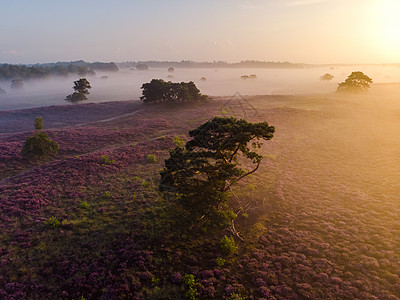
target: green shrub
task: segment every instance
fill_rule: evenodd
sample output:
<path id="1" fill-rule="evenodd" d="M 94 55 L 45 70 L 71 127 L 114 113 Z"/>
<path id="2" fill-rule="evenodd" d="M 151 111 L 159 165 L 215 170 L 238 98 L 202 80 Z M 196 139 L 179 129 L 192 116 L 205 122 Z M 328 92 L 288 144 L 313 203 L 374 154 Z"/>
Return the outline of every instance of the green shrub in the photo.
<path id="1" fill-rule="evenodd" d="M 182 148 L 184 147 L 186 143 L 184 139 L 181 137 L 184 137 L 184 135 L 180 136 L 182 135 L 178 135 L 173 138 L 173 142 L 176 147 Z"/>
<path id="2" fill-rule="evenodd" d="M 88 209 L 89 207 L 89 206 L 86 200 L 80 203 L 80 207 L 84 209 Z"/>
<path id="3" fill-rule="evenodd" d="M 221 268 L 222 267 L 224 266 L 226 261 L 225 260 L 224 258 L 220 257 L 219 256 L 216 260 L 216 262 L 217 266 Z"/>
<path id="4" fill-rule="evenodd" d="M 157 162 L 157 158 L 154 154 L 150 154 L 147 156 L 147 160 L 152 163 L 156 163 Z"/>
<path id="5" fill-rule="evenodd" d="M 104 195 L 103 195 L 105 199 L 107 199 L 111 198 L 111 192 L 109 191 L 104 192 Z"/>
<path id="6" fill-rule="evenodd" d="M 59 149 L 58 143 L 49 138 L 49 136 L 45 133 L 37 131 L 34 135 L 27 138 L 23 146 L 21 153 L 23 157 L 30 158 L 46 158 L 52 154 L 56 154 Z"/>
<path id="7" fill-rule="evenodd" d="M 60 226 L 61 224 L 60 220 L 56 217 L 55 216 L 51 216 L 50 218 L 45 221 L 45 224 L 52 228 L 55 228 Z"/>
<path id="8" fill-rule="evenodd" d="M 190 300 L 195 300 L 197 295 L 197 286 L 196 281 L 194 275 L 190 274 L 185 274 L 182 279 L 187 288 L 187 290 L 185 294 L 185 297 Z"/>
<path id="9" fill-rule="evenodd" d="M 226 299 L 231 300 L 244 300 L 247 298 L 241 295 L 242 294 L 231 293 L 229 297 L 229 298 Z"/>
<path id="10" fill-rule="evenodd" d="M 110 159 L 108 156 L 104 155 L 102 155 L 101 160 L 101 164 L 102 166 L 107 165 L 109 165 L 115 163 L 115 160 Z"/>
<path id="11" fill-rule="evenodd" d="M 232 237 L 227 237 L 225 234 L 224 237 L 221 238 L 220 243 L 221 251 L 226 255 L 231 255 L 237 252 L 238 248 L 235 244 L 234 238 Z"/>

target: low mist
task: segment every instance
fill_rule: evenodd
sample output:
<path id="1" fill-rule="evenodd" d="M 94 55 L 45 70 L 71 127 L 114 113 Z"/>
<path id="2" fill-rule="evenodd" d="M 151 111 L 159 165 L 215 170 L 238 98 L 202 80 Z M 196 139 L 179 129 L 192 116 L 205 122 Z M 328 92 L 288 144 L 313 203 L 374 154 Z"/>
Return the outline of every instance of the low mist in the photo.
<path id="1" fill-rule="evenodd" d="M 334 92 L 337 87 L 337 83 L 343 81 L 352 71 L 359 70 L 371 77 L 377 83 L 400 82 L 400 68 L 391 66 L 345 66 L 335 67 L 326 66 L 310 68 L 298 69 L 265 69 L 261 68 L 253 69 L 238 68 L 234 69 L 227 68 L 215 69 L 181 69 L 177 68 L 172 72 L 168 72 L 168 69 L 132 70 L 128 68 L 122 69 L 118 72 L 97 72 L 95 76 L 86 76 L 92 87 L 87 102 L 97 102 L 131 100 L 138 100 L 141 95 L 141 85 L 156 77 L 167 81 L 180 82 L 194 81 L 202 93 L 212 96 L 230 96 L 237 92 L 243 95 L 276 95 L 328 93 Z M 0 87 L 5 90 L 6 94 L 0 94 L 0 110 L 9 110 L 54 105 L 66 105 L 65 97 L 73 92 L 73 82 L 81 77 L 73 76 L 34 80 L 24 80 L 24 86 L 20 89 L 11 89 L 9 81 L 0 81 Z M 320 81 L 320 77 L 327 72 L 335 77 L 330 81 Z"/>

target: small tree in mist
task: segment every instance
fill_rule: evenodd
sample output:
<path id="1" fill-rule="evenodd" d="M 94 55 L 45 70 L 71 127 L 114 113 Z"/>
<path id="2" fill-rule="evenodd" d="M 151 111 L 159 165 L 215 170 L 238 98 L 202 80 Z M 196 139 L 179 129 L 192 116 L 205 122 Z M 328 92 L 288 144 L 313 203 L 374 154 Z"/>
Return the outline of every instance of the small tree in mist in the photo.
<path id="1" fill-rule="evenodd" d="M 22 79 L 13 79 L 11 82 L 11 88 L 14 89 L 21 89 L 23 87 L 23 83 Z"/>
<path id="2" fill-rule="evenodd" d="M 165 167 L 161 172 L 160 190 L 168 196 L 172 197 L 178 205 L 193 223 L 213 224 L 219 227 L 227 227 L 236 216 L 227 204 L 228 198 L 227 193 L 231 186 L 254 172 L 258 169 L 263 157 L 256 152 L 262 145 L 261 140 L 271 140 L 276 129 L 266 122 L 258 123 L 250 123 L 243 119 L 216 117 L 188 133 L 192 139 L 183 146 L 178 146 L 170 152 L 170 157 L 165 160 Z M 238 160 L 239 156 L 248 160 L 254 165 L 251 169 L 243 168 Z"/>
<path id="3" fill-rule="evenodd" d="M 74 87 L 72 88 L 76 91 L 74 93 L 67 96 L 65 100 L 74 103 L 76 103 L 87 99 L 86 95 L 90 94 L 89 93 L 89 89 L 91 89 L 91 86 L 89 82 L 86 78 L 82 78 L 74 82 Z"/>
<path id="4" fill-rule="evenodd" d="M 42 117 L 38 117 L 36 118 L 35 118 L 34 122 L 34 126 L 35 130 L 39 130 L 43 129 L 43 122 Z"/>
<path id="5" fill-rule="evenodd" d="M 338 84 L 338 87 L 337 91 L 342 92 L 351 92 L 355 93 L 364 91 L 370 88 L 370 84 L 372 84 L 373 80 L 362 72 L 358 71 L 356 72 L 352 72 L 345 81 Z"/>
<path id="6" fill-rule="evenodd" d="M 325 74 L 320 77 L 321 82 L 322 81 L 331 81 L 334 77 L 334 76 L 328 73 Z"/>
<path id="7" fill-rule="evenodd" d="M 27 138 L 23 146 L 21 153 L 23 157 L 30 159 L 41 159 L 46 158 L 53 154 L 56 154 L 59 149 L 58 143 L 53 140 L 45 133 L 40 131 L 43 127 L 42 117 L 37 117 L 34 122 L 34 127 L 36 131 L 34 135 Z"/>

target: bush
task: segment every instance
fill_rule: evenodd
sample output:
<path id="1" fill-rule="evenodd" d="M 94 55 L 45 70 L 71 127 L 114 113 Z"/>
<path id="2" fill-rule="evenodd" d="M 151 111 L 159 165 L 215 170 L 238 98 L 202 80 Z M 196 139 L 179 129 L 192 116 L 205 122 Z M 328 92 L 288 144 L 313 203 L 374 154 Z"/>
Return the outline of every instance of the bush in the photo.
<path id="1" fill-rule="evenodd" d="M 185 137 L 184 136 L 178 135 L 173 138 L 173 142 L 176 147 L 182 148 L 184 147 L 186 143 L 184 139 L 181 137 Z"/>
<path id="2" fill-rule="evenodd" d="M 84 209 L 88 209 L 89 207 L 89 206 L 86 200 L 80 203 L 80 208 Z"/>
<path id="3" fill-rule="evenodd" d="M 55 216 L 51 216 L 50 218 L 45 221 L 45 224 L 52 228 L 55 228 L 61 225 L 61 224 L 60 220 L 56 217 Z"/>
<path id="4" fill-rule="evenodd" d="M 102 166 L 109 165 L 115 163 L 115 160 L 110 159 L 108 156 L 104 155 L 102 155 L 101 160 L 101 164 Z"/>
<path id="5" fill-rule="evenodd" d="M 157 162 L 157 158 L 154 154 L 150 154 L 147 156 L 147 160 L 152 163 L 156 163 Z"/>
<path id="6" fill-rule="evenodd" d="M 52 154 L 56 154 L 59 149 L 58 143 L 49 138 L 47 134 L 42 132 L 37 131 L 34 135 L 27 138 L 23 146 L 21 153 L 23 157 L 30 158 L 46 158 Z"/>
<path id="7" fill-rule="evenodd" d="M 220 243 L 221 251 L 226 255 L 231 255 L 237 252 L 238 248 L 235 244 L 234 238 L 232 237 L 227 237 L 225 234 L 224 237 L 221 238 Z"/>

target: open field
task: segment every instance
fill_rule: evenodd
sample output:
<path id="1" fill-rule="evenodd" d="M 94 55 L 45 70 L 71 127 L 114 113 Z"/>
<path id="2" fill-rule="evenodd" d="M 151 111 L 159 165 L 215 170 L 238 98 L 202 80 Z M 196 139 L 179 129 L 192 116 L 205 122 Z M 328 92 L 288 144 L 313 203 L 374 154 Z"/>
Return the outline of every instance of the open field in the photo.
<path id="1" fill-rule="evenodd" d="M 238 299 L 239 294 L 249 299 L 400 299 L 400 95 L 400 86 L 396 84 L 375 85 L 368 94 L 354 96 L 333 94 L 292 96 L 255 96 L 242 98 L 218 97 L 206 105 L 175 107 L 143 105 L 134 101 L 47 107 L 0 113 L 0 299 L 145 299 L 184 299 L 189 286 L 181 281 L 185 274 L 193 274 L 197 280 L 196 289 L 200 299 Z M 172 138 L 198 126 L 215 115 L 232 115 L 252 121 L 266 121 L 277 129 L 274 138 L 264 144 L 261 150 L 265 158 L 258 172 L 234 189 L 235 194 L 246 208 L 248 216 L 240 215 L 235 224 L 244 240 L 236 240 L 240 252 L 226 259 L 224 264 L 217 264 L 216 259 L 222 256 L 218 243 L 221 237 L 229 232 L 188 233 L 169 217 L 168 204 L 157 193 L 158 173 L 173 144 Z M 31 133 L 35 116 L 42 116 L 45 130 L 61 146 L 57 156 L 47 161 L 27 162 L 19 155 L 24 141 Z M 154 163 L 147 159 L 148 154 L 155 154 L 159 160 Z M 52 226 L 48 221 L 52 216 L 61 222 Z"/>

